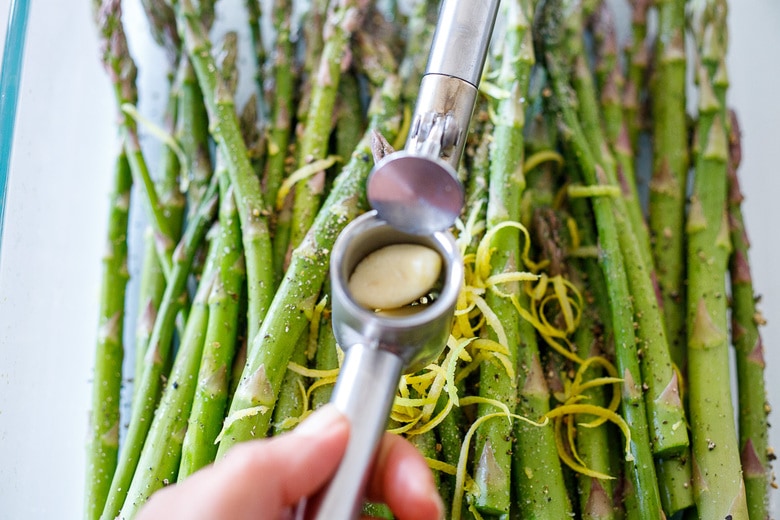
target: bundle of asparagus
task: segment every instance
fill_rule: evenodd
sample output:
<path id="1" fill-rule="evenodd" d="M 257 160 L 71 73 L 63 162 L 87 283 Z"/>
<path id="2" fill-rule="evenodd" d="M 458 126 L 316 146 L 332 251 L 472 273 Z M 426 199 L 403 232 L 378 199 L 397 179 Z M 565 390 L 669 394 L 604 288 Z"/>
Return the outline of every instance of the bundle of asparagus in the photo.
<path id="1" fill-rule="evenodd" d="M 736 172 L 740 159 L 739 129 L 726 106 L 726 0 L 703 0 L 686 7 L 685 0 L 633 1 L 632 39 L 621 59 L 609 5 L 571 0 L 504 0 L 460 172 L 469 200 L 455 230 L 467 271 L 448 343 L 438 362 L 402 378 L 388 428 L 409 438 L 428 459 L 452 518 L 506 516 L 517 518 L 767 518 L 770 481 L 762 350 Z M 143 0 L 150 28 L 169 58 L 169 99 L 163 125 L 146 122 L 137 111 L 136 66 L 128 50 L 119 0 L 94 0 L 95 19 L 102 41 L 101 55 L 116 96 L 122 146 L 117 158 L 104 269 L 88 456 L 86 518 L 131 518 L 156 490 L 185 478 L 224 455 L 234 444 L 287 431 L 328 400 L 342 357 L 329 324 L 328 254 L 343 227 L 367 208 L 364 185 L 373 161 L 404 143 L 438 8 L 437 1 L 401 2 L 246 0 L 246 20 L 252 36 L 257 94 L 239 111 L 236 105 L 236 39 L 230 33 L 217 49 L 209 39 L 215 0 Z M 122 326 L 134 315 L 125 305 L 128 248 L 144 248 L 137 327 L 130 343 Z M 140 198 L 149 228 L 143 243 L 127 243 L 130 196 Z M 123 358 L 135 350 L 131 416 L 119 417 Z M 148 165 L 138 136 L 143 130 L 158 136 L 167 145 L 160 164 Z M 686 112 L 686 67 L 696 73 L 699 103 L 693 127 Z M 653 170 L 645 191 L 638 151 L 649 138 Z M 739 382 L 739 427 L 734 427 L 730 379 Z M 658 18 L 657 33 L 649 37 L 645 21 L 652 10 Z M 729 373 L 729 343 L 736 348 L 737 374 Z M 696 43 L 693 57 L 685 56 L 686 34 Z M 373 505 L 372 515 L 393 518 L 388 509 Z"/>

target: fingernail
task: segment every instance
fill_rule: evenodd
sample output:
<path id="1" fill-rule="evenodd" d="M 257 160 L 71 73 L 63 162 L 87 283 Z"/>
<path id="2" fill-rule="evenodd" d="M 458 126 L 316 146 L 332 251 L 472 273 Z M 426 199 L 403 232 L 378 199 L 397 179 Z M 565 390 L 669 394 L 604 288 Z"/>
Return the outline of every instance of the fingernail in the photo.
<path id="1" fill-rule="evenodd" d="M 326 404 L 314 412 L 294 429 L 294 434 L 307 435 L 318 434 L 337 424 L 339 421 L 344 419 L 343 414 L 336 409 L 332 404 Z"/>

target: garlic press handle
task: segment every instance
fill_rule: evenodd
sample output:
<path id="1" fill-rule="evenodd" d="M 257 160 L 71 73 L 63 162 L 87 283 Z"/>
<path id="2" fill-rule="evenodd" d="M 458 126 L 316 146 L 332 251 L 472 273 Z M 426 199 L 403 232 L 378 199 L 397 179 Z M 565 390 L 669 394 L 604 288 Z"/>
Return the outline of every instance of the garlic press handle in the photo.
<path id="1" fill-rule="evenodd" d="M 300 506 L 296 517 L 302 520 L 352 520 L 360 517 L 366 487 L 377 448 L 385 429 L 397 386 L 404 364 L 400 357 L 389 351 L 360 345 L 353 345 L 347 349 L 339 377 L 331 397 L 331 403 L 348 418 L 350 426 L 349 440 L 344 456 L 334 477 L 319 494 L 307 500 L 306 504 Z"/>

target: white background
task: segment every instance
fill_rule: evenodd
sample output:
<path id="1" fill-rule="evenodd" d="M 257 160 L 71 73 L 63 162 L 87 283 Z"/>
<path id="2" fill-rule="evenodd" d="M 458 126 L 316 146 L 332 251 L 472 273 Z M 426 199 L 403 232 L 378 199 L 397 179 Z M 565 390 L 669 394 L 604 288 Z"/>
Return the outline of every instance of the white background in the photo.
<path id="1" fill-rule="evenodd" d="M 91 1 L 32 0 L 7 199 L 6 218 L 0 253 L 0 519 L 77 518 L 81 516 L 84 463 L 84 445 L 96 328 L 101 256 L 105 232 L 109 186 L 117 144 L 110 86 L 99 63 L 96 34 L 89 9 Z M 780 46 L 780 4 L 771 0 L 744 0 L 732 3 L 729 66 L 732 86 L 729 92 L 730 104 L 738 109 L 744 135 L 742 175 L 746 218 L 753 245 L 751 255 L 756 291 L 763 295 L 761 308 L 769 323 L 763 328 L 771 403 L 780 403 L 780 379 L 773 376 L 780 363 L 780 276 L 774 266 L 780 250 L 777 231 L 780 219 L 780 103 L 777 98 L 780 75 L 776 54 Z M 159 118 L 162 93 L 153 92 L 140 108 L 148 117 Z M 125 2 L 132 29 L 146 35 L 137 6 Z M 4 41 L 10 0 L 0 0 L 0 42 Z M 140 83 L 150 84 L 160 80 L 160 74 L 141 69 Z M 132 49 L 136 53 L 153 53 L 150 43 L 141 41 Z M 223 9 L 241 9 L 242 2 L 223 0 Z M 776 493 L 772 496 L 775 516 L 780 509 L 780 499 Z M 772 431 L 772 444 L 780 447 L 778 429 Z"/>

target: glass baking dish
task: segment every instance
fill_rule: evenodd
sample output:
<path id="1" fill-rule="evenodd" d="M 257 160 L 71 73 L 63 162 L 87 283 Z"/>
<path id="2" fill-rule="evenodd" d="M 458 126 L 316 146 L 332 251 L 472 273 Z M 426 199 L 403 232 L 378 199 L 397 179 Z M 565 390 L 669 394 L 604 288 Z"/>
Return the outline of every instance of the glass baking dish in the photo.
<path id="1" fill-rule="evenodd" d="M 0 161 L 0 184 L 4 219 L 0 241 L 0 517 L 33 519 L 72 518 L 81 516 L 84 467 L 84 449 L 97 318 L 97 304 L 111 171 L 116 150 L 115 109 L 109 85 L 98 59 L 98 43 L 88 2 L 0 0 L 0 36 L 6 35 L 3 53 L 3 106 L 0 145 L 7 167 Z M 780 48 L 780 4 L 767 0 L 756 0 L 748 9 L 732 9 L 729 66 L 731 75 L 730 104 L 739 111 L 744 136 L 742 174 L 746 218 L 752 242 L 751 257 L 756 291 L 763 295 L 761 308 L 769 323 L 763 328 L 770 403 L 780 403 L 780 380 L 771 376 L 780 365 L 780 304 L 780 275 L 775 267 L 780 250 L 776 229 L 780 220 L 780 176 L 776 173 L 780 160 L 780 103 L 776 99 L 776 87 L 780 82 L 780 68 L 772 65 L 766 50 Z M 161 76 L 142 69 L 139 79 L 152 101 L 139 109 L 153 119 L 161 116 L 162 95 L 153 91 Z M 139 36 L 138 52 L 154 52 L 145 25 L 132 25 Z M 138 0 L 125 0 L 126 12 L 139 11 Z M 780 515 L 780 499 L 775 492 L 772 499 L 775 516 Z M 239 8 L 242 2 L 223 0 L 224 9 Z M 771 430 L 772 445 L 779 446 L 780 432 Z M 624 3 L 613 1 L 626 12 Z"/>

